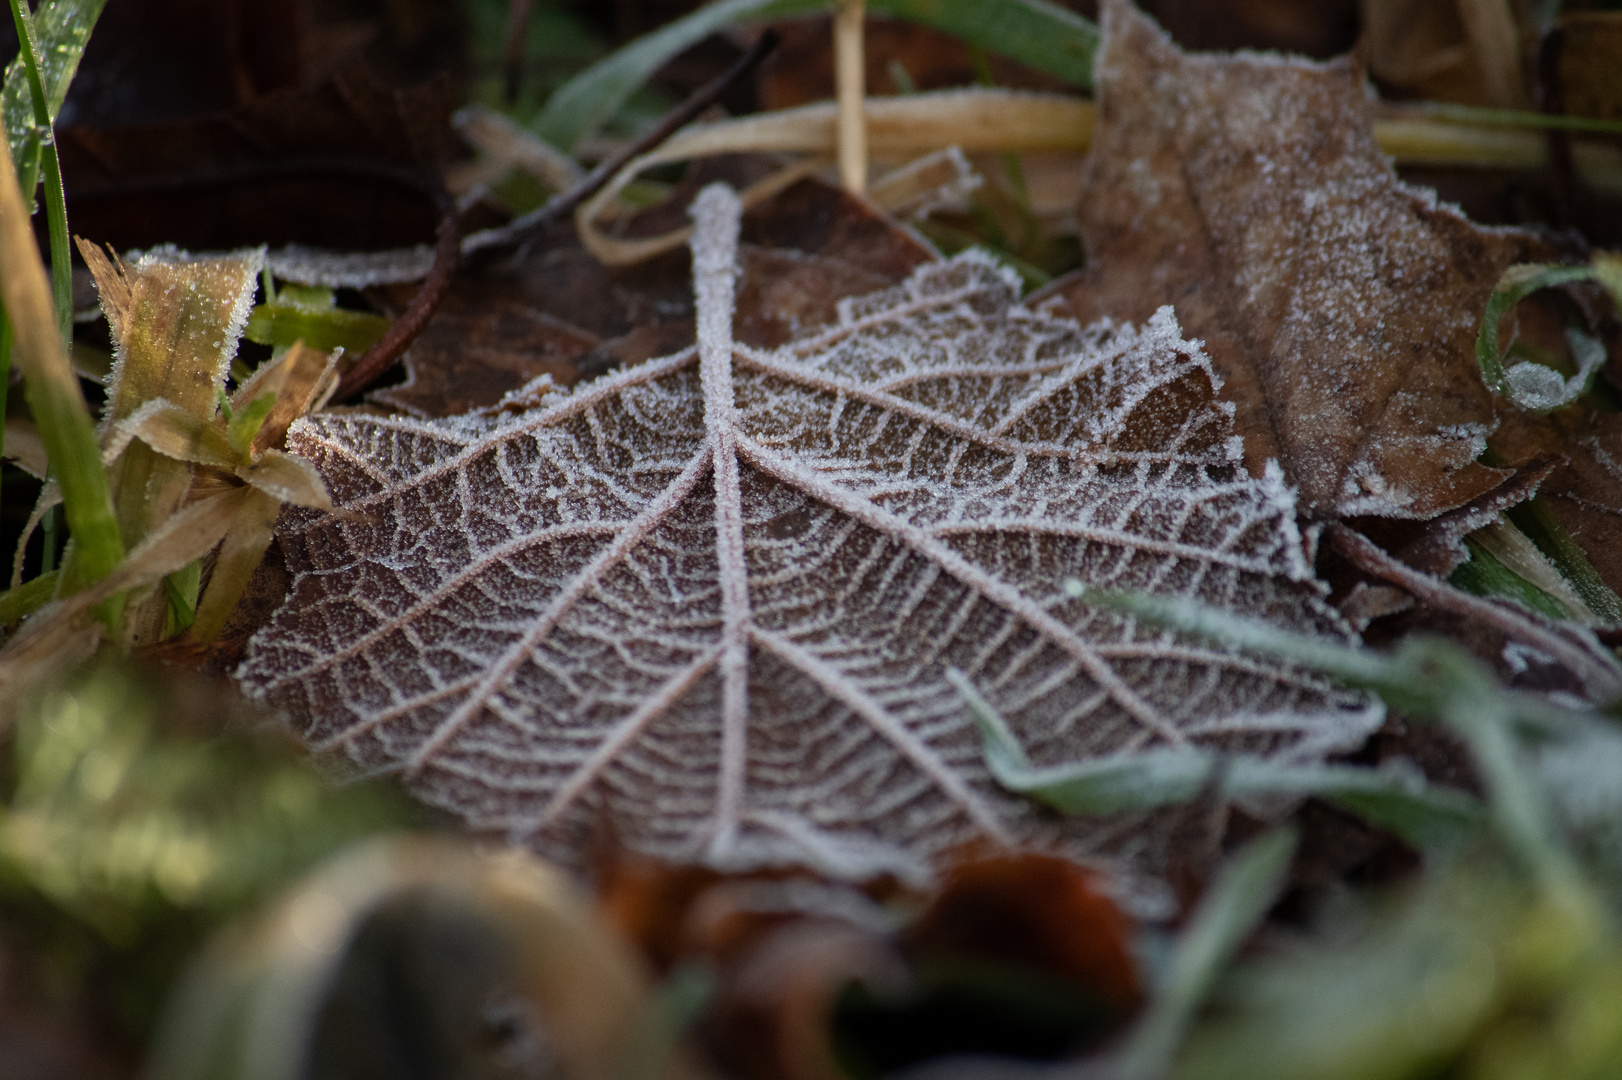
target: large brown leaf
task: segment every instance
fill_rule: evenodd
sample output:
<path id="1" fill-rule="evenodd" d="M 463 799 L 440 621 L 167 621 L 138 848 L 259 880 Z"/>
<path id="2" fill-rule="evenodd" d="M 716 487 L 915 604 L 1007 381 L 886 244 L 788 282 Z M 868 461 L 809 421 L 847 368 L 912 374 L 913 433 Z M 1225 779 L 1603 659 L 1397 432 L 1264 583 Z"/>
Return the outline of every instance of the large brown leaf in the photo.
<path id="1" fill-rule="evenodd" d="M 770 351 L 733 340 L 737 199 L 719 186 L 700 196 L 694 256 L 699 345 L 538 401 L 530 410 L 433 421 L 331 414 L 295 425 L 288 446 L 316 461 L 344 514 L 285 519 L 281 542 L 297 578 L 288 603 L 250 645 L 240 679 L 285 711 L 316 750 L 346 754 L 360 771 L 401 771 L 422 797 L 557 856 L 578 857 L 594 825 L 607 824 L 630 850 L 727 867 L 804 863 L 834 874 L 915 873 L 967 841 L 1056 843 L 1071 852 L 1112 852 L 1149 871 L 1164 857 L 1143 817 L 1059 822 L 991 782 L 971 716 L 945 676 L 955 666 L 984 690 L 1041 764 L 1185 743 L 1307 758 L 1361 741 L 1376 713 L 1312 676 L 1148 628 L 1069 596 L 1061 581 L 1177 593 L 1334 641 L 1349 634 L 1321 599 L 1281 476 L 1249 477 L 1205 359 L 1164 310 L 1142 327 L 1078 324 L 1018 305 L 1018 279 L 980 255 L 920 266 L 902 285 L 839 304 L 837 325 Z"/>
<path id="2" fill-rule="evenodd" d="M 1536 255 L 1539 243 L 1525 231 L 1479 227 L 1426 191 L 1398 182 L 1372 137 L 1362 70 L 1349 59 L 1322 64 L 1270 56 L 1191 56 L 1180 52 L 1149 20 L 1120 0 L 1106 3 L 1098 72 L 1100 122 L 1089 157 L 1079 214 L 1089 265 L 1059 287 L 1084 320 L 1104 315 L 1137 320 L 1170 302 L 1187 333 L 1202 338 L 1233 402 L 1252 468 L 1276 457 L 1309 513 L 1425 519 L 1481 495 L 1507 475 L 1474 463 L 1494 422 L 1492 403 L 1472 358 L 1476 322 L 1503 268 Z"/>

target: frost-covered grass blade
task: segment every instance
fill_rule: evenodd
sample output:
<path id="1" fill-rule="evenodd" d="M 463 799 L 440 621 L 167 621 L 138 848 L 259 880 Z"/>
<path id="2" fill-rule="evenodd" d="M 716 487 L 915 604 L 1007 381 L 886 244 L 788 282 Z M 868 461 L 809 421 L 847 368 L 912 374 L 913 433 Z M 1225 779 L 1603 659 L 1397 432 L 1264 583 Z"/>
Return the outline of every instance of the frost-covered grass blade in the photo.
<path id="1" fill-rule="evenodd" d="M 1454 849 L 1483 822 L 1482 807 L 1466 793 L 1429 785 L 1416 768 L 1388 767 L 1377 769 L 1321 764 L 1295 764 L 1246 756 L 1225 756 L 1193 747 L 1162 748 L 1040 768 L 1034 767 L 1005 722 L 959 672 L 948 674 L 969 707 L 981 731 L 987 763 L 1001 785 L 1067 813 L 1093 815 L 1176 804 L 1190 800 L 1211 784 L 1226 798 L 1271 795 L 1316 796 L 1354 812 L 1421 849 Z"/>
<path id="2" fill-rule="evenodd" d="M 1235 954 L 1280 894 L 1299 839 L 1293 831 L 1283 828 L 1249 843 L 1228 860 L 1196 909 L 1186 930 L 1180 935 L 1165 980 L 1154 993 L 1149 1008 L 1118 1053 L 1109 1062 L 1105 1075 L 1115 1080 L 1155 1080 L 1166 1075 L 1186 1033 L 1219 977 L 1224 974 Z"/>
<path id="3" fill-rule="evenodd" d="M 1153 623 L 1309 665 L 1353 686 L 1370 690 L 1411 716 L 1439 719 L 1465 742 L 1488 791 L 1489 819 L 1505 848 L 1551 894 L 1567 896 L 1583 894 L 1582 875 L 1555 823 L 1548 801 L 1529 775 L 1517 737 L 1521 731 L 1539 738 L 1570 738 L 1601 722 L 1585 713 L 1560 708 L 1540 696 L 1505 689 L 1462 647 L 1442 639 L 1418 637 L 1408 639 L 1390 656 L 1363 650 L 1301 641 L 1285 632 L 1181 599 L 1087 590 L 1088 599 Z"/>

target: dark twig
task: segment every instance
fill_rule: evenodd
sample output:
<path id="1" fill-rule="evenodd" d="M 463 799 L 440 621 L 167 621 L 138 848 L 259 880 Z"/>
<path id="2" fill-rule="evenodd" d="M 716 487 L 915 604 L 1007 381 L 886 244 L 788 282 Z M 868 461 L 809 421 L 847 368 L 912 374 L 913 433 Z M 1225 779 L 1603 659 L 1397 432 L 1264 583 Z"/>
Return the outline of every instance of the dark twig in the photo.
<path id="1" fill-rule="evenodd" d="M 509 0 L 507 20 L 505 29 L 504 70 L 504 93 L 506 103 L 510 105 L 516 102 L 521 87 L 526 56 L 527 34 L 534 0 Z"/>
<path id="2" fill-rule="evenodd" d="M 1561 228 L 1571 228 L 1578 189 L 1569 131 L 1551 127 L 1544 132 L 1555 189 L 1555 224 Z M 1557 25 L 1546 30 L 1539 41 L 1537 64 L 1538 104 L 1541 112 L 1552 115 L 1565 115 L 1564 87 L 1559 64 L 1564 42 L 1564 29 Z"/>
<path id="3" fill-rule="evenodd" d="M 403 314 L 393 322 L 384 336 L 343 375 L 333 395 L 333 401 L 345 401 L 357 394 L 387 370 L 422 332 L 447 292 L 460 257 L 461 230 L 456 209 L 448 194 L 442 190 L 437 193 L 436 204 L 442 215 L 438 226 L 435 256 L 431 269 Z"/>
<path id="4" fill-rule="evenodd" d="M 678 130 L 695 119 L 720 98 L 732 85 L 749 76 L 776 47 L 779 39 L 775 31 L 767 30 L 754 45 L 726 71 L 698 89 L 678 106 L 665 115 L 655 127 L 622 151 L 603 161 L 570 191 L 556 195 L 541 207 L 516 219 L 504 227 L 485 230 L 468 236 L 462 243 L 463 257 L 492 249 L 516 247 L 572 212 L 581 203 L 595 194 L 630 161 L 660 145 Z"/>
<path id="5" fill-rule="evenodd" d="M 1487 626 L 1513 640 L 1528 645 L 1555 660 L 1578 678 L 1590 698 L 1608 702 L 1622 693 L 1622 676 L 1613 660 L 1599 652 L 1543 626 L 1505 606 L 1468 594 L 1429 574 L 1423 573 L 1397 560 L 1361 534 L 1340 523 L 1330 523 L 1323 534 L 1333 549 L 1361 571 L 1400 587 L 1423 603 L 1435 608 Z"/>
<path id="6" fill-rule="evenodd" d="M 442 213 L 433 266 L 404 314 L 392 324 L 388 332 L 343 376 L 332 400 L 345 402 L 366 388 L 396 361 L 424 329 L 446 293 L 459 262 L 477 253 L 516 246 L 565 215 L 598 190 L 629 161 L 657 146 L 712 105 L 731 85 L 750 74 L 777 45 L 777 34 L 768 30 L 756 45 L 723 74 L 712 80 L 664 117 L 657 126 L 629 148 L 603 162 L 570 191 L 554 197 L 542 207 L 501 228 L 486 230 L 462 239 L 455 209 L 442 191 L 435 196 Z"/>

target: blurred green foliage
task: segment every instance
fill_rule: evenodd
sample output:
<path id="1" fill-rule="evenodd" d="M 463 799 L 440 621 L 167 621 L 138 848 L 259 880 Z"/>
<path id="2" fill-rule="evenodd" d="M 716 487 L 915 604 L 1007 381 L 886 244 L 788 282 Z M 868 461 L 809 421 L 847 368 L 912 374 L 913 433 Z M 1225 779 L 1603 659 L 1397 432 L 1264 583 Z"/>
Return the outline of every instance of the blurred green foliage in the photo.
<path id="1" fill-rule="evenodd" d="M 20 930 L 59 985 L 78 985 L 93 973 L 126 1035 L 138 1038 L 148 1031 L 167 985 L 204 935 L 226 918 L 258 902 L 316 862 L 361 837 L 421 822 L 423 813 L 391 784 L 374 782 L 334 788 L 279 735 L 248 728 L 256 714 L 226 685 L 178 671 L 140 670 L 123 661 L 106 661 L 22 708 L 0 771 L 0 922 Z"/>
<path id="2" fill-rule="evenodd" d="M 1230 974 L 1213 1019 L 1192 1038 L 1173 1076 L 1190 1080 L 1301 1078 L 1340 1080 L 1442 1076 L 1486 1080 L 1578 1080 L 1622 1075 L 1622 944 L 1592 909 L 1572 907 L 1540 894 L 1495 859 L 1481 858 L 1420 880 L 1401 896 L 1338 917 L 1339 943 L 1318 939 L 1245 963 Z"/>

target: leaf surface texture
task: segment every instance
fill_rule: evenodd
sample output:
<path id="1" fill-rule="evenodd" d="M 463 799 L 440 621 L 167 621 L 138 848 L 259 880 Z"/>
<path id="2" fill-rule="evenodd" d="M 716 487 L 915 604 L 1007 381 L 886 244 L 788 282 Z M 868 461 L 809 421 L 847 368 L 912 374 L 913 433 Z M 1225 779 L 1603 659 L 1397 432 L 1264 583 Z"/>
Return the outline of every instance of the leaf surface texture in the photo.
<path id="1" fill-rule="evenodd" d="M 1165 309 L 1141 327 L 1092 326 L 1019 305 L 1017 278 L 974 253 L 919 268 L 899 286 L 839 303 L 837 322 L 772 350 L 733 341 L 738 217 L 731 191 L 712 186 L 695 202 L 696 347 L 560 392 L 531 388 L 526 406 L 436 421 L 329 413 L 294 425 L 288 448 L 316 462 L 342 514 L 289 511 L 280 540 L 297 578 L 287 604 L 251 644 L 240 675 L 247 688 L 280 706 L 315 749 L 346 755 L 363 772 L 403 771 L 418 794 L 486 828 L 575 862 L 601 827 L 638 852 L 732 868 L 795 863 L 854 878 L 885 871 L 916 877 L 968 842 L 1021 843 L 1106 856 L 1153 875 L 1161 855 L 1149 817 L 1061 821 L 997 787 L 986 769 L 975 725 L 945 672 L 965 671 L 1040 765 L 1187 743 L 1305 760 L 1358 743 L 1378 719 L 1375 710 L 1308 674 L 1149 628 L 1065 594 L 1062 580 L 1188 596 L 1311 635 L 1350 640 L 1313 579 L 1289 491 L 1276 471 L 1252 479 L 1206 360 Z"/>

